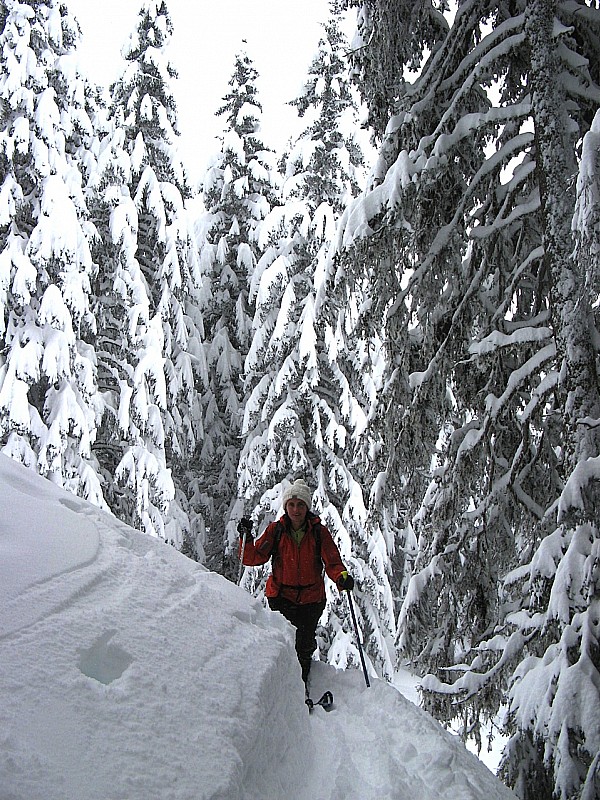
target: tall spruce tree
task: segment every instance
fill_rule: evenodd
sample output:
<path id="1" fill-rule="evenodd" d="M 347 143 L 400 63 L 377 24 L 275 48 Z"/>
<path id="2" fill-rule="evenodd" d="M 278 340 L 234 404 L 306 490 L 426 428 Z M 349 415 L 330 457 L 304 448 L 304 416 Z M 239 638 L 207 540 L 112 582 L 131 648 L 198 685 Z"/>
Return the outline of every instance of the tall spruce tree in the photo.
<path id="1" fill-rule="evenodd" d="M 171 540 L 180 548 L 191 535 L 187 510 L 187 471 L 201 422 L 196 404 L 193 347 L 198 338 L 197 321 L 193 317 L 199 278 L 198 261 L 183 201 L 189 193 L 182 164 L 177 154 L 176 107 L 170 84 L 177 74 L 166 57 L 173 27 L 165 1 L 147 0 L 140 9 L 137 27 L 124 54 L 128 64 L 121 78 L 111 87 L 112 136 L 105 143 L 104 171 L 96 187 L 101 230 L 98 258 L 100 263 L 98 317 L 102 325 L 103 362 L 102 373 L 108 403 L 99 447 L 105 452 L 107 470 L 112 474 L 111 506 L 119 517 L 149 533 Z"/>
<path id="2" fill-rule="evenodd" d="M 103 404 L 96 387 L 95 322 L 90 309 L 90 282 L 94 269 L 88 241 L 87 212 L 78 163 L 94 137 L 89 114 L 91 93 L 77 67 L 78 25 L 63 3 L 53 0 L 21 2 L 8 1 L 0 3 L 0 96 L 2 105 L 0 144 L 0 441 L 3 451 L 71 491 L 103 506 L 105 502 L 91 450 Z"/>
<path id="3" fill-rule="evenodd" d="M 348 298 L 336 293 L 327 259 L 336 223 L 349 199 L 358 194 L 363 158 L 354 134 L 357 126 L 357 110 L 348 75 L 345 39 L 340 29 L 340 13 L 333 4 L 301 95 L 291 103 L 308 125 L 282 160 L 283 206 L 274 211 L 270 244 L 255 273 L 251 295 L 257 299 L 253 344 L 246 363 L 248 379 L 252 387 L 245 415 L 246 442 L 240 465 L 240 491 L 250 500 L 259 523 L 279 512 L 280 495 L 287 481 L 301 475 L 315 488 L 314 507 L 333 534 L 347 563 L 360 582 L 357 593 L 369 654 L 388 677 L 394 668 L 390 650 L 394 620 L 386 569 L 386 552 L 381 543 L 369 540 L 364 530 L 365 512 L 362 491 L 352 471 L 354 409 L 357 405 L 342 366 L 344 357 L 343 316 Z M 348 613 L 338 592 L 328 585 L 328 602 L 319 633 L 321 654 L 340 667 L 360 660 L 347 623 Z M 264 575 L 247 575 L 250 589 L 260 592 Z"/>
<path id="4" fill-rule="evenodd" d="M 204 435 L 199 452 L 199 477 L 196 486 L 196 500 L 200 505 L 205 528 L 205 564 L 229 576 L 235 573 L 236 518 L 240 516 L 242 501 L 238 500 L 237 472 L 242 444 L 241 434 L 246 395 L 244 364 L 250 346 L 254 301 L 249 296 L 249 288 L 261 251 L 259 241 L 262 222 L 276 201 L 276 188 L 273 182 L 274 155 L 259 138 L 262 110 L 256 85 L 258 74 L 250 57 L 243 52 L 236 55 L 229 89 L 217 114 L 226 120 L 220 152 L 207 171 L 203 187 L 203 196 L 206 212 L 201 221 L 200 244 L 203 287 L 201 307 L 204 321 L 206 378 L 202 396 Z"/>
<path id="5" fill-rule="evenodd" d="M 599 11 L 586 3 L 524 2 L 506 6 L 474 1 L 461 3 L 450 27 L 440 14 L 445 4 L 369 2 L 361 3 L 361 46 L 354 57 L 382 146 L 370 193 L 346 213 L 339 240 L 353 247 L 348 264 L 370 262 L 371 310 L 384 326 L 387 356 L 383 401 L 374 426 L 386 452 L 386 490 L 379 499 L 388 509 L 405 508 L 405 523 L 417 536 L 416 560 L 399 617 L 399 648 L 421 673 L 432 672 L 423 682 L 426 706 L 441 719 L 459 721 L 463 735 L 481 736 L 480 725 L 506 703 L 509 739 L 501 773 L 522 798 L 593 797 L 599 792 L 599 729 L 588 703 L 572 700 L 597 695 L 599 681 L 597 476 L 599 397 L 595 314 L 597 258 L 589 223 L 596 206 L 580 194 L 597 190 L 589 156 L 576 193 L 575 177 L 582 139 L 593 150 L 596 136 L 589 130 L 598 101 Z"/>

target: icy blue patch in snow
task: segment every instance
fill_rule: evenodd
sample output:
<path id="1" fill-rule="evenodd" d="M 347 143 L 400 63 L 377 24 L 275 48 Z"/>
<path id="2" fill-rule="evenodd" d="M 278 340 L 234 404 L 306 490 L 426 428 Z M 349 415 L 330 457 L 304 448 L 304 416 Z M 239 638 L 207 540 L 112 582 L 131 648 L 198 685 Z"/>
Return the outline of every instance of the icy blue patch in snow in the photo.
<path id="1" fill-rule="evenodd" d="M 78 666 L 83 674 L 103 684 L 107 685 L 120 678 L 134 660 L 121 646 L 109 643 L 117 631 L 113 630 L 104 633 L 89 649 L 82 651 Z"/>

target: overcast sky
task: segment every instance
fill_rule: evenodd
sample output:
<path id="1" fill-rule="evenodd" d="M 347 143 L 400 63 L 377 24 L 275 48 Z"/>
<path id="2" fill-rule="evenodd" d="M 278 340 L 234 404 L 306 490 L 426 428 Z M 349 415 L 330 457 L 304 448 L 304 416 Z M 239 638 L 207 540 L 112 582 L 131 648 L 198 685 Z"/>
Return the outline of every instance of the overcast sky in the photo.
<path id="1" fill-rule="evenodd" d="M 329 14 L 329 0 L 304 0 L 300 3 L 292 3 L 287 0 L 166 0 L 174 26 L 174 33 L 168 57 L 180 76 L 174 88 L 177 101 L 184 162 L 193 178 L 201 175 L 206 162 L 218 146 L 213 139 L 222 132 L 223 120 L 214 116 L 228 87 L 233 70 L 235 54 L 245 49 L 259 73 L 257 86 L 264 113 L 262 137 L 264 144 L 279 152 L 290 137 L 300 131 L 293 129 L 297 119 L 295 111 L 285 105 L 299 94 L 323 31 L 321 24 L 327 21 Z M 85 72 L 97 82 L 108 86 L 120 73 L 123 67 L 120 51 L 135 27 L 142 0 L 69 0 L 69 4 L 80 24 L 83 35 L 81 58 Z"/>

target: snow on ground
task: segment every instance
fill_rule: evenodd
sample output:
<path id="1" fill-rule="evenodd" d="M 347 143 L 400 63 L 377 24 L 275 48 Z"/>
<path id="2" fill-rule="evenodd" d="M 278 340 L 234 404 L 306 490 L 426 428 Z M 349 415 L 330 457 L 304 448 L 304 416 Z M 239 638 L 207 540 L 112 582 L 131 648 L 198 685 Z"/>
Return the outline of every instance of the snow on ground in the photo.
<path id="1" fill-rule="evenodd" d="M 314 663 L 313 697 L 328 689 L 334 690 L 336 708 L 328 714 L 319 707 L 308 715 L 290 627 L 278 614 L 266 610 L 236 586 L 192 562 L 161 541 L 135 531 L 0 454 L 0 800 L 282 800 L 508 800 L 515 797 L 459 742 L 388 683 L 376 680 L 367 689 L 361 671 L 338 672 L 324 663 Z"/>

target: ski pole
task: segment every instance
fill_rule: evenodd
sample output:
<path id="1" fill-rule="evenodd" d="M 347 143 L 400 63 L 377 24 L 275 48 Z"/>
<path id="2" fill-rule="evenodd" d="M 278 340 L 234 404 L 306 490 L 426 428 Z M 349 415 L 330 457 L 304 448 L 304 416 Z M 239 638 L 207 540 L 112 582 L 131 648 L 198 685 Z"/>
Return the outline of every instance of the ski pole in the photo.
<path id="1" fill-rule="evenodd" d="M 243 560 L 246 542 L 248 533 L 252 531 L 252 521 L 247 518 L 242 518 L 238 524 L 237 529 L 238 533 L 242 533 L 242 538 L 240 554 L 239 565 L 237 580 L 237 585 L 240 585 L 243 567 Z"/>
<path id="2" fill-rule="evenodd" d="M 240 555 L 239 562 L 238 574 L 237 579 L 237 584 L 239 587 L 241 580 L 243 568 L 243 560 L 246 541 L 247 536 L 247 532 L 248 532 L 246 527 L 244 527 L 243 537 L 242 539 Z"/>
<path id="3" fill-rule="evenodd" d="M 360 638 L 354 607 L 350 590 L 347 590 L 347 596 L 355 631 L 357 644 L 359 652 L 366 685 L 368 687 L 370 687 L 370 682 L 368 677 L 366 665 Z"/>

